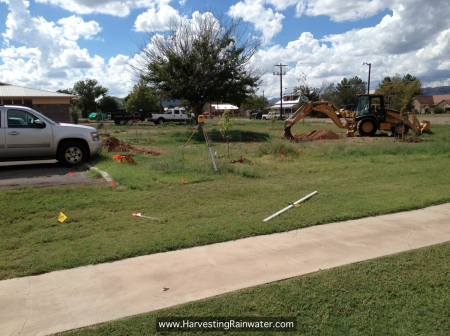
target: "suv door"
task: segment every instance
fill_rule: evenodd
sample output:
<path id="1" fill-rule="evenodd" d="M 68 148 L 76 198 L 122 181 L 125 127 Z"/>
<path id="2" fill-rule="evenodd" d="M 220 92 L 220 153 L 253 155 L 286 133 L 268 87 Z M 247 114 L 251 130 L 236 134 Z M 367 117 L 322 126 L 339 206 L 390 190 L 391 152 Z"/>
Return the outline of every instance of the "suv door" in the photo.
<path id="1" fill-rule="evenodd" d="M 41 157 L 52 156 L 53 152 L 53 138 L 52 127 L 42 119 L 41 121 L 45 123 L 46 128 L 39 128 L 34 122 L 40 118 L 27 111 L 19 108 L 9 108 L 6 112 L 7 128 L 5 128 L 6 133 L 5 137 L 6 143 L 6 153 L 8 158 L 33 157 Z"/>
<path id="2" fill-rule="evenodd" d="M 5 158 L 6 156 L 6 147 L 5 136 L 4 117 L 4 112 L 1 107 L 0 109 L 0 156 L 1 158 Z"/>

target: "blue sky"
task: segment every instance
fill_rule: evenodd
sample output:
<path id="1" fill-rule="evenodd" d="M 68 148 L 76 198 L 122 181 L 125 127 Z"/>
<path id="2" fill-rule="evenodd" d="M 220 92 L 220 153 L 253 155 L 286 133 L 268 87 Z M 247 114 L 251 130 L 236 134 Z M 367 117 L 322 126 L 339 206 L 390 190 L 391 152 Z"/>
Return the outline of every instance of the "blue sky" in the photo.
<path id="1" fill-rule="evenodd" d="M 325 83 L 337 83 L 344 77 L 360 76 L 367 81 L 368 68 L 363 62 L 372 62 L 371 92 L 385 76 L 412 74 L 422 80 L 423 86 L 450 85 L 450 23 L 448 19 L 450 12 L 444 0 L 348 0 L 340 2 L 331 0 L 254 0 L 210 2 L 206 1 L 130 0 L 126 2 L 118 0 L 89 1 L 85 0 L 0 0 L 0 82 L 42 89 L 54 90 L 72 87 L 77 80 L 93 77 L 109 89 L 109 94 L 123 97 L 129 93 L 136 81 L 128 66 L 138 50 L 136 44 L 142 41 L 145 29 L 151 26 L 163 31 L 168 18 L 190 19 L 194 11 L 204 12 L 208 10 L 241 19 L 265 38 L 265 44 L 253 59 L 253 64 L 266 71 L 261 88 L 269 98 L 279 96 L 279 78 L 272 75 L 273 65 L 280 62 L 291 65 L 284 80 L 285 93 L 289 93 L 303 75 L 309 85 L 319 86 Z"/>

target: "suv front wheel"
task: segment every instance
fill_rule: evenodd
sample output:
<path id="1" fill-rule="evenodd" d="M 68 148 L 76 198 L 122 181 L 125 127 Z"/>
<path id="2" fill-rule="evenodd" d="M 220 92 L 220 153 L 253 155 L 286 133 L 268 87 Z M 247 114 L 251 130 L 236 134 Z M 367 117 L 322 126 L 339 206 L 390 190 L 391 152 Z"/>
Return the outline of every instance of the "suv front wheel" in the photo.
<path id="1" fill-rule="evenodd" d="M 72 167 L 86 160 L 87 158 L 87 152 L 85 148 L 81 143 L 74 141 L 63 144 L 61 147 L 58 154 L 58 160 L 63 166 L 68 167 Z"/>

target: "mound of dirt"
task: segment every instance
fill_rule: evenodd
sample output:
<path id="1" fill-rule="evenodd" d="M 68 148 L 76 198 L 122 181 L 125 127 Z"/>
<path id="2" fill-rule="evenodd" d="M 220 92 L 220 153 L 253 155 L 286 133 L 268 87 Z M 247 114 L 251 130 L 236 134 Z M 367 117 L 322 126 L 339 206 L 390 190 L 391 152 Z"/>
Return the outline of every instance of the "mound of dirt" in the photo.
<path id="1" fill-rule="evenodd" d="M 306 141 L 317 140 L 330 140 L 339 139 L 339 135 L 335 133 L 330 130 L 314 130 L 307 133 L 302 134 L 293 136 L 293 139 L 298 140 Z"/>
<path id="2" fill-rule="evenodd" d="M 114 137 L 107 137 L 102 140 L 103 148 L 104 148 L 109 152 L 129 152 L 139 154 L 146 154 L 154 156 L 160 156 L 161 154 L 157 152 L 150 149 L 144 148 L 135 147 L 128 144 Z"/>
<path id="3" fill-rule="evenodd" d="M 241 158 L 237 160 L 231 160 L 230 163 L 247 163 L 251 164 L 252 163 L 249 159 L 243 158 Z"/>
<path id="4" fill-rule="evenodd" d="M 421 138 L 413 138 L 401 139 L 393 138 L 395 139 L 391 139 L 391 141 L 396 142 L 400 142 L 415 143 L 419 143 L 425 140 Z"/>

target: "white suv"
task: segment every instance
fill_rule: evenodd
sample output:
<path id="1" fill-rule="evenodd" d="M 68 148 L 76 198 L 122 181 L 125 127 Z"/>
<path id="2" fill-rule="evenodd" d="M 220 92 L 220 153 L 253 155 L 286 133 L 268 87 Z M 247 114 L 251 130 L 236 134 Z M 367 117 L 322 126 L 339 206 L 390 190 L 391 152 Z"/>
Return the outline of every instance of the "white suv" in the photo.
<path id="1" fill-rule="evenodd" d="M 262 119 L 265 120 L 277 119 L 278 121 L 280 118 L 280 112 L 276 112 L 272 111 L 267 114 L 262 115 Z M 285 115 L 283 115 L 283 119 L 285 119 Z"/>
<path id="2" fill-rule="evenodd" d="M 98 133 L 96 129 L 92 127 L 71 124 L 57 123 L 53 121 L 36 111 L 28 107 L 7 105 L 0 105 L 0 161 L 39 160 L 52 159 L 56 159 L 65 166 L 70 167 L 97 155 L 102 151 L 102 143 L 99 139 Z"/>

